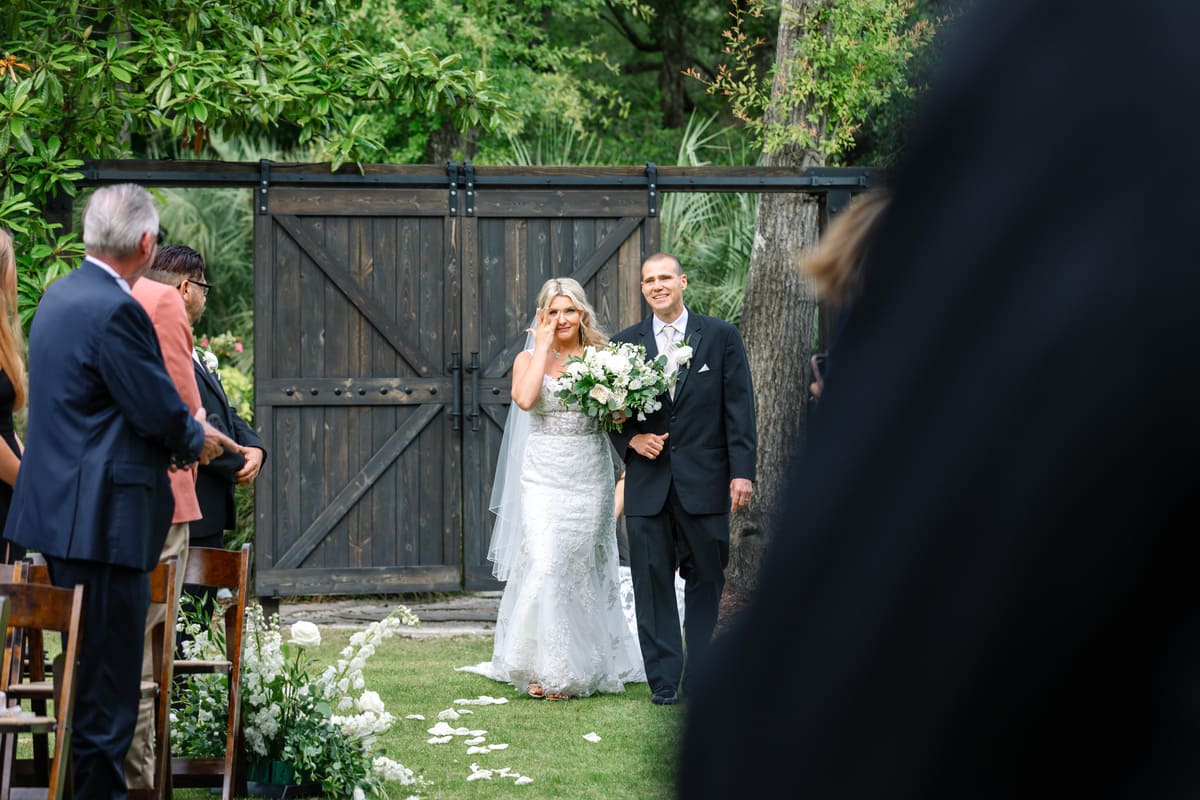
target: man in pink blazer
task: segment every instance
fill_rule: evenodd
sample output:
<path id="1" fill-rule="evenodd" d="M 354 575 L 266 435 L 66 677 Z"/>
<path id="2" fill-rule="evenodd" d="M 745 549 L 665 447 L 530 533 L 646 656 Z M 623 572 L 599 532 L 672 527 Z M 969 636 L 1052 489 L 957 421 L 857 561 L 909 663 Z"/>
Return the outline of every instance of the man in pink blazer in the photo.
<path id="1" fill-rule="evenodd" d="M 187 312 L 179 293 L 155 281 L 140 280 L 132 288 L 132 295 L 143 307 L 151 319 L 168 374 L 193 417 L 202 405 L 192 366 L 192 334 Z M 188 552 L 189 523 L 201 519 L 201 514 L 195 488 L 197 465 L 193 462 L 190 466 L 167 471 L 174 502 L 174 511 L 160 560 L 174 556 L 178 558 L 175 590 L 177 598 L 181 590 Z M 153 723 L 154 700 L 142 698 L 133 740 L 125 760 L 125 774 L 131 797 L 155 786 Z M 152 680 L 151 629 L 162 620 L 165 611 L 162 606 L 152 604 L 146 619 L 145 642 L 142 663 L 142 681 Z"/>

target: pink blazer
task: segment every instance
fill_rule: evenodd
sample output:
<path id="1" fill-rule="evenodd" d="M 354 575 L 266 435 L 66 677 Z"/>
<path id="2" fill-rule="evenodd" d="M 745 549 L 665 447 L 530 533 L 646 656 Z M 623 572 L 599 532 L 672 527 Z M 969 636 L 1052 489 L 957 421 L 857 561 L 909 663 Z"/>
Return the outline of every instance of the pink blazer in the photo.
<path id="1" fill-rule="evenodd" d="M 177 289 L 142 277 L 133 285 L 132 294 L 146 310 L 153 324 L 168 373 L 181 397 L 193 415 L 202 406 L 192 364 L 193 337 L 185 306 Z M 198 520 L 202 517 L 195 489 L 197 467 L 194 463 L 190 468 L 169 472 L 169 478 L 174 498 L 173 524 Z"/>

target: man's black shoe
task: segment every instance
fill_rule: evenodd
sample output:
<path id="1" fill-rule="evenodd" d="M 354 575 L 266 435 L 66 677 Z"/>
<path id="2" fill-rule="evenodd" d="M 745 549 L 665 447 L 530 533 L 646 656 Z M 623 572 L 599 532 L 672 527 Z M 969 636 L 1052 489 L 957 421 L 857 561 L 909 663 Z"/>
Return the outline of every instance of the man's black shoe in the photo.
<path id="1" fill-rule="evenodd" d="M 673 705 L 678 703 L 679 699 L 676 690 L 669 688 L 664 688 L 655 691 L 652 696 L 651 702 L 656 705 Z"/>

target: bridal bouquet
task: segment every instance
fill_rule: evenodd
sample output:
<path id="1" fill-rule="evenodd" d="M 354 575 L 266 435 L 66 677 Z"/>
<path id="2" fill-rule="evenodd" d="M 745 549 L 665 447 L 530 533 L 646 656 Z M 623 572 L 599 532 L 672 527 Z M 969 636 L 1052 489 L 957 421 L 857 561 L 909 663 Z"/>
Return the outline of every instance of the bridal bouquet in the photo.
<path id="1" fill-rule="evenodd" d="M 666 373 L 666 356 L 661 356 L 647 363 L 645 347 L 639 345 L 612 342 L 603 348 L 586 348 L 582 356 L 569 358 L 558 381 L 555 393 L 565 407 L 577 406 L 590 416 L 597 417 L 600 429 L 607 431 L 620 431 L 625 420 L 632 415 L 644 421 L 647 414 L 659 410 L 662 405 L 658 399 L 670 386 Z"/>

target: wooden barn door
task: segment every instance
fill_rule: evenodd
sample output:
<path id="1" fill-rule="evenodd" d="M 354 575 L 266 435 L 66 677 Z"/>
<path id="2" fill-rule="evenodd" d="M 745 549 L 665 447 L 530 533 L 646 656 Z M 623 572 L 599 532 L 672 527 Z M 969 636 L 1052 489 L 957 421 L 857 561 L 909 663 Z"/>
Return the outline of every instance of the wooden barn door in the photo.
<path id="1" fill-rule="evenodd" d="M 486 557 L 493 517 L 488 508 L 497 456 L 510 401 L 511 364 L 522 348 L 540 287 L 550 277 L 573 277 L 583 285 L 605 330 L 611 334 L 643 317 L 643 307 L 639 284 L 641 260 L 658 249 L 658 219 L 648 217 L 646 191 L 520 190 L 478 188 L 472 215 L 463 220 L 463 358 L 468 386 L 464 446 L 464 557 L 465 589 L 498 588 Z M 569 469 L 569 454 L 565 454 L 564 469 Z"/>
<path id="2" fill-rule="evenodd" d="M 255 322 L 256 422 L 270 453 L 257 485 L 256 590 L 259 595 L 379 593 L 495 588 L 486 556 L 492 523 L 488 502 L 509 400 L 511 363 L 522 346 L 539 288 L 550 277 L 572 276 L 583 284 L 610 334 L 643 316 L 638 265 L 658 247 L 658 219 L 648 216 L 646 191 L 472 189 L 469 183 L 454 194 L 435 188 L 271 188 L 267 213 L 256 215 L 256 315 Z"/>
<path id="3" fill-rule="evenodd" d="M 450 413 L 457 381 L 452 365 L 459 350 L 460 310 L 455 219 L 448 215 L 448 192 L 434 189 L 273 189 L 269 197 L 269 212 L 256 215 L 255 247 L 256 275 L 256 421 L 270 452 L 257 491 L 256 590 L 259 595 L 332 594 L 448 590 L 461 589 L 461 433 L 454 430 Z"/>

